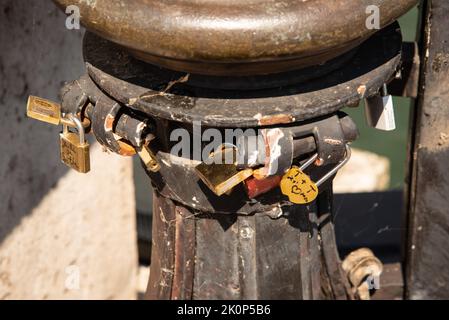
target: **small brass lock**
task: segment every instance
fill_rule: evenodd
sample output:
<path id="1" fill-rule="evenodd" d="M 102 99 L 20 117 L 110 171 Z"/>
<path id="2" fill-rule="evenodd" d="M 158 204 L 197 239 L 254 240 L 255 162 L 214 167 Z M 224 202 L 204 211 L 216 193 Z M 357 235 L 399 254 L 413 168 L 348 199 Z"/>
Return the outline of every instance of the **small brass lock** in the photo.
<path id="1" fill-rule="evenodd" d="M 195 168 L 196 172 L 199 177 L 217 196 L 221 196 L 225 194 L 229 194 L 235 187 L 253 175 L 253 169 L 238 170 L 237 165 L 234 163 L 227 164 L 226 158 L 236 160 L 236 152 L 234 148 L 227 148 L 215 152 L 214 158 L 220 160 L 210 164 L 202 163 Z"/>
<path id="2" fill-rule="evenodd" d="M 88 173 L 90 170 L 90 156 L 89 151 L 90 147 L 88 142 L 85 139 L 85 133 L 84 128 L 80 120 L 73 115 L 69 114 L 68 119 L 73 122 L 76 126 L 78 133 L 70 132 L 67 125 L 63 126 L 63 131 L 60 135 L 60 143 L 61 159 L 64 164 L 73 169 L 81 173 Z"/>
<path id="3" fill-rule="evenodd" d="M 59 125 L 61 121 L 61 106 L 58 104 L 49 100 L 34 96 L 30 96 L 27 103 L 27 116 L 34 119 L 55 125 Z"/>
<path id="4" fill-rule="evenodd" d="M 161 167 L 158 161 L 156 156 L 150 148 L 146 145 L 143 146 L 143 147 L 137 150 L 137 152 L 147 169 L 152 172 L 156 172 L 160 171 Z"/>
<path id="5" fill-rule="evenodd" d="M 61 105 L 55 102 L 42 98 L 35 96 L 29 96 L 27 103 L 27 116 L 30 118 L 54 125 L 65 125 L 72 128 L 76 128 L 77 126 L 74 122 L 67 118 L 62 116 Z M 86 131 L 90 127 L 90 120 L 85 117 L 82 124 Z"/>

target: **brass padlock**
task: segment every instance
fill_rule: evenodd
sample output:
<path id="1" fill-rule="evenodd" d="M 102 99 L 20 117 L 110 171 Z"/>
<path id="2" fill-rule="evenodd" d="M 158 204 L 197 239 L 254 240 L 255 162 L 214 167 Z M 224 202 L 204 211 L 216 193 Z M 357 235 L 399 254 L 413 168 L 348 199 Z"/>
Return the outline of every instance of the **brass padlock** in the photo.
<path id="1" fill-rule="evenodd" d="M 69 167 L 81 173 L 88 173 L 90 170 L 90 164 L 89 143 L 85 139 L 85 133 L 84 128 L 80 120 L 74 116 L 69 114 L 68 119 L 74 123 L 75 123 L 78 133 L 70 132 L 67 125 L 63 126 L 63 131 L 60 135 L 61 161 Z"/>
<path id="2" fill-rule="evenodd" d="M 56 103 L 39 97 L 33 96 L 29 96 L 27 104 L 27 116 L 34 119 L 55 125 L 59 125 L 61 121 L 61 106 Z"/>
<path id="3" fill-rule="evenodd" d="M 219 158 L 223 161 L 215 161 L 210 164 L 202 163 L 195 168 L 197 174 L 200 178 L 217 196 L 221 196 L 230 192 L 238 185 L 253 175 L 253 169 L 238 170 L 236 163 L 227 164 L 226 159 L 236 159 L 236 152 L 234 148 L 226 148 L 226 149 L 215 152 L 213 158 Z"/>
<path id="4" fill-rule="evenodd" d="M 74 122 L 69 119 L 62 116 L 61 105 L 55 102 L 42 98 L 35 96 L 29 96 L 27 103 L 27 116 L 30 118 L 51 124 L 56 125 L 65 125 L 72 128 L 76 128 L 77 126 Z M 82 124 L 85 129 L 86 130 L 90 128 L 90 120 L 85 117 Z"/>
<path id="5" fill-rule="evenodd" d="M 160 171 L 161 167 L 158 161 L 156 156 L 152 151 L 147 145 L 145 145 L 141 147 L 143 148 L 138 149 L 137 152 L 147 169 L 152 172 L 156 172 Z"/>

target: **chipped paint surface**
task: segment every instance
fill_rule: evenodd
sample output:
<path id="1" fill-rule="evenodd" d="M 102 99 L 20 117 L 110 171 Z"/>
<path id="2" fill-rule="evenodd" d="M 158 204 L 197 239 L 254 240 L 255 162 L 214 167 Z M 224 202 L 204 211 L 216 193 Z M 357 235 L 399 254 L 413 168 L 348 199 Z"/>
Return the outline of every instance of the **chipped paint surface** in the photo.
<path id="1" fill-rule="evenodd" d="M 343 145 L 343 141 L 335 139 L 329 138 L 325 138 L 324 141 L 325 143 L 336 146 L 340 146 Z"/>
<path id="2" fill-rule="evenodd" d="M 267 126 L 283 124 L 289 124 L 294 122 L 295 120 L 293 116 L 292 115 L 282 114 L 277 114 L 279 115 L 266 116 L 262 116 L 258 119 L 256 118 L 259 122 L 258 124 L 262 126 Z"/>
<path id="3" fill-rule="evenodd" d="M 106 132 L 110 132 L 113 131 L 113 127 L 115 119 L 116 118 L 112 115 L 110 114 L 106 116 L 105 123 L 105 130 Z"/>
<path id="4" fill-rule="evenodd" d="M 357 89 L 357 91 L 360 97 L 363 98 L 365 97 L 365 92 L 366 94 L 367 89 L 366 85 L 360 85 Z"/>
<path id="5" fill-rule="evenodd" d="M 278 170 L 278 162 L 282 154 L 282 149 L 279 143 L 285 136 L 284 132 L 281 129 L 278 128 L 274 129 L 262 130 L 262 134 L 264 138 L 265 142 L 266 151 L 265 160 L 265 164 L 263 168 L 256 170 L 255 175 L 258 179 L 262 179 L 276 174 Z"/>

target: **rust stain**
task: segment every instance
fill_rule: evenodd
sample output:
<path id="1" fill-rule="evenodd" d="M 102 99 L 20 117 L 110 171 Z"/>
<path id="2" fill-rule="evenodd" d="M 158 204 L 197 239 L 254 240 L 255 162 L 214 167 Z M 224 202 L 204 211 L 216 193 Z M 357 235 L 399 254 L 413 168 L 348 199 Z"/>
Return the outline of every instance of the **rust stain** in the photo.
<path id="1" fill-rule="evenodd" d="M 105 123 L 105 131 L 108 132 L 112 131 L 113 130 L 114 120 L 115 122 L 115 117 L 110 114 L 106 116 Z"/>
<path id="2" fill-rule="evenodd" d="M 259 125 L 264 126 L 276 125 L 283 124 L 289 124 L 295 121 L 295 120 L 292 115 L 280 114 L 279 115 L 265 116 L 261 117 L 259 120 Z"/>
<path id="3" fill-rule="evenodd" d="M 120 147 L 119 154 L 122 156 L 134 156 L 136 153 L 136 151 L 133 146 L 130 145 L 122 141 L 117 141 Z"/>

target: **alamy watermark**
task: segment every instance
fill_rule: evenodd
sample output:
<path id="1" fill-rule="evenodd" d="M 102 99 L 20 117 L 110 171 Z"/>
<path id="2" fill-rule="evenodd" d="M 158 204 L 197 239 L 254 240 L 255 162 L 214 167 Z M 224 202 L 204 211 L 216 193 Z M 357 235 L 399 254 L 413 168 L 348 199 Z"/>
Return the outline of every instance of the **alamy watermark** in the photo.
<path id="1" fill-rule="evenodd" d="M 203 129 L 200 121 L 194 121 L 191 132 L 183 128 L 179 128 L 172 131 L 170 135 L 170 141 L 174 144 L 170 151 L 171 155 L 203 162 L 206 164 L 236 164 L 240 165 L 261 163 L 267 152 L 267 145 L 270 146 L 270 138 L 273 142 L 271 146 L 275 146 L 276 139 L 271 139 L 272 135 L 277 135 L 279 139 L 283 138 L 283 132 L 279 129 L 272 129 L 266 130 L 260 129 L 256 130 L 251 128 L 245 129 L 228 129 L 220 130 L 213 128 Z M 232 148 L 236 150 L 236 154 L 227 153 L 222 157 L 213 156 L 220 153 L 217 151 Z M 272 158 L 272 167 L 276 166 L 276 158 Z"/>
<path id="2" fill-rule="evenodd" d="M 66 9 L 65 13 L 68 15 L 65 22 L 65 25 L 68 30 L 79 30 L 80 28 L 80 20 L 81 16 L 79 7 L 75 5 L 70 5 L 66 7 Z"/>
<path id="3" fill-rule="evenodd" d="M 79 7 L 75 5 L 70 5 L 66 7 L 65 13 L 68 15 L 65 22 L 65 25 L 68 30 L 79 30 L 81 25 L 80 24 L 81 16 Z M 380 8 L 376 5 L 370 5 L 366 7 L 366 14 L 368 15 L 365 24 L 366 28 L 370 30 L 379 30 L 381 27 L 380 22 Z"/>
<path id="4" fill-rule="evenodd" d="M 375 276 L 371 275 L 367 277 L 365 281 L 366 281 L 368 285 L 368 289 L 371 290 L 379 290 L 380 288 L 380 276 Z"/>
<path id="5" fill-rule="evenodd" d="M 65 270 L 66 277 L 64 285 L 67 290 L 72 291 L 76 290 L 80 290 L 80 269 L 79 267 L 75 265 L 70 265 L 72 266 L 68 266 Z"/>
<path id="6" fill-rule="evenodd" d="M 380 15 L 380 9 L 378 6 L 374 5 L 370 5 L 366 7 L 366 13 L 368 16 L 365 24 L 367 29 L 372 30 L 380 30 L 381 26 Z"/>

